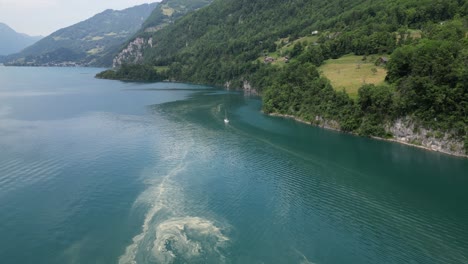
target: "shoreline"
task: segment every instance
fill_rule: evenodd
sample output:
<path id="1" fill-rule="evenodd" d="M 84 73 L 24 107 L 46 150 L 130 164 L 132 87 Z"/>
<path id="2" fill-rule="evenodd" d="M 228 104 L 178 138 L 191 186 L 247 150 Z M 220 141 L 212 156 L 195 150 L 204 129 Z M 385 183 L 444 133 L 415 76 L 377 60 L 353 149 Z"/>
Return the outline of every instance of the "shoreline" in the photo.
<path id="1" fill-rule="evenodd" d="M 285 118 L 292 119 L 298 122 L 309 125 L 317 127 L 335 131 L 343 133 L 348 133 L 339 129 L 324 125 L 323 126 L 315 125 L 311 123 L 292 115 L 288 115 L 275 113 L 270 113 L 272 114 L 265 114 L 267 115 L 275 117 L 280 117 Z M 347 134 L 351 134 L 353 133 L 349 133 Z M 262 112 L 263 114 L 263 111 Z"/>
<path id="2" fill-rule="evenodd" d="M 463 158 L 468 158 L 468 155 L 458 154 L 448 152 L 444 151 L 437 150 L 432 148 L 420 145 L 412 144 L 408 142 L 398 140 L 394 139 L 388 139 L 377 137 L 371 136 L 370 138 L 378 140 L 392 142 L 401 144 L 409 146 L 418 148 L 423 149 L 428 151 L 441 153 L 447 155 Z"/>
<path id="3" fill-rule="evenodd" d="M 374 136 L 370 136 L 366 138 L 370 138 L 383 141 L 384 141 L 397 143 L 426 150 L 428 151 L 441 153 L 447 155 L 463 158 L 468 158 L 468 154 L 463 154 L 453 153 L 442 150 L 435 149 L 421 145 L 414 144 L 404 141 L 393 138 L 383 138 Z M 317 127 L 342 133 L 350 134 L 356 136 L 363 137 L 367 136 L 362 136 L 355 133 L 342 131 L 342 130 L 337 128 L 326 125 L 316 125 L 311 123 L 292 115 L 283 114 L 275 113 L 269 113 L 268 116 L 279 117 L 283 118 L 292 119 L 297 122 Z M 102 78 L 95 76 L 95 78 L 101 79 L 114 80 L 123 81 L 136 82 L 133 80 L 128 80 L 114 79 Z M 174 80 L 165 80 L 161 82 L 169 81 L 172 82 L 178 82 Z M 230 89 L 226 87 L 223 88 L 229 91 Z M 241 91 L 245 91 L 245 89 L 238 89 Z M 265 114 L 262 110 L 261 113 Z M 203 83 L 198 85 L 204 85 Z M 149 81 L 152 82 L 154 81 Z"/>
<path id="4" fill-rule="evenodd" d="M 372 139 L 384 141 L 397 143 L 426 150 L 428 151 L 441 153 L 447 155 L 463 158 L 468 158 L 468 155 L 452 153 L 444 151 L 433 149 L 432 148 L 420 145 L 412 144 L 408 142 L 399 140 L 392 138 L 383 138 L 374 136 L 366 137 L 368 138 L 372 138 Z M 311 123 L 292 115 L 288 115 L 275 113 L 266 114 L 266 115 L 275 117 L 279 117 L 283 118 L 292 119 L 298 122 L 312 126 L 325 129 L 330 130 L 361 137 L 365 137 L 366 136 L 361 136 L 357 134 L 343 131 L 342 130 L 327 126 L 323 126 L 315 125 Z"/>

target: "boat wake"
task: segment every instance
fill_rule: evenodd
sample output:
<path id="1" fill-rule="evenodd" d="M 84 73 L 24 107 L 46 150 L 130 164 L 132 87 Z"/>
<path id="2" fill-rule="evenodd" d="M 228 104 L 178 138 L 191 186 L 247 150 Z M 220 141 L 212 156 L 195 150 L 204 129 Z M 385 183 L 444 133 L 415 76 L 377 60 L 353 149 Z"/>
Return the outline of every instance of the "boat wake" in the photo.
<path id="1" fill-rule="evenodd" d="M 153 254 L 158 263 L 225 263 L 225 258 L 222 253 L 223 248 L 225 248 L 229 240 L 213 222 L 199 217 L 183 217 L 181 218 L 173 218 L 163 222 L 157 226 L 156 233 L 156 240 L 154 241 Z"/>
<path id="2" fill-rule="evenodd" d="M 149 188 L 142 193 L 133 206 L 149 208 L 144 218 L 141 233 L 135 236 L 131 244 L 126 248 L 125 253 L 119 258 L 119 264 L 142 263 L 225 263 L 223 249 L 227 246 L 229 238 L 223 233 L 227 226 L 215 221 L 192 215 L 184 199 L 184 188 L 177 180 L 177 176 L 183 174 L 189 164 L 186 157 L 193 145 L 186 142 L 179 142 L 168 147 L 164 160 L 164 164 L 169 164 L 168 172 L 162 177 L 155 177 L 160 179 L 157 183 L 151 184 Z"/>

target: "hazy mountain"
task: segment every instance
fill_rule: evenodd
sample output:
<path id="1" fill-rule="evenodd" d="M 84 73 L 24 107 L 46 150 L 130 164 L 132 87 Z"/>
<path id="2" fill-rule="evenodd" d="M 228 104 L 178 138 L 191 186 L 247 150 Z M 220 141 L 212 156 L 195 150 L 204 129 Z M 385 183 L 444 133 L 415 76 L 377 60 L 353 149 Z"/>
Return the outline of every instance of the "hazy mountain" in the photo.
<path id="1" fill-rule="evenodd" d="M 21 33 L 17 32 L 4 23 L 0 23 L 0 55 L 7 55 L 19 52 L 26 47 L 31 45 L 36 42 L 42 38 L 42 36 L 31 36 Z"/>
<path id="2" fill-rule="evenodd" d="M 66 28 L 61 29 L 55 32 L 17 54 L 9 57 L 7 64 L 12 65 L 48 66 L 71 65 L 111 65 L 112 57 L 107 58 L 106 63 L 106 55 L 110 50 L 115 50 L 122 45 L 125 41 L 139 30 L 144 22 L 159 3 L 153 3 L 151 4 L 145 4 L 118 11 L 109 9 L 86 20 Z"/>

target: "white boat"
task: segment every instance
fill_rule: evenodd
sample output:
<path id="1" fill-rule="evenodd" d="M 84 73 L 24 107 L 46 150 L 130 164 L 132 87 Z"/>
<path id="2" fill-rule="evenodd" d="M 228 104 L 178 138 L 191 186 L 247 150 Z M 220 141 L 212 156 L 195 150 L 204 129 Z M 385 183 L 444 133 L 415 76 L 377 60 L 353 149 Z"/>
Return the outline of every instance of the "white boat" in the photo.
<path id="1" fill-rule="evenodd" d="M 225 114 L 224 123 L 227 124 L 229 123 L 229 119 L 227 118 L 227 114 L 225 110 Z"/>

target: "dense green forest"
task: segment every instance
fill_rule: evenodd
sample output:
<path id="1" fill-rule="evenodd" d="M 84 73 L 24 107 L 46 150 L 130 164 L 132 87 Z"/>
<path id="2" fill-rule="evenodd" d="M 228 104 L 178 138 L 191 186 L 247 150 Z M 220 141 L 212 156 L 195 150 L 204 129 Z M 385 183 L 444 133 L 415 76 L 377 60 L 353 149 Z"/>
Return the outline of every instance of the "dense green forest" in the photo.
<path id="1" fill-rule="evenodd" d="M 145 21 L 139 34 L 140 35 L 146 32 L 151 36 L 151 32 L 155 32 L 155 30 L 147 30 L 154 27 L 158 28 L 162 28 L 166 25 L 170 24 L 187 13 L 205 6 L 211 3 L 213 0 L 164 0 L 160 2 L 158 7 L 154 9 L 149 18 Z"/>
<path id="2" fill-rule="evenodd" d="M 152 66 L 144 65 L 131 65 L 125 64 L 120 67 L 118 71 L 108 70 L 100 73 L 95 76 L 98 78 L 115 80 L 130 81 L 163 81 L 166 76 L 155 71 Z"/>
<path id="3" fill-rule="evenodd" d="M 222 86 L 228 81 L 233 87 L 240 87 L 244 80 L 248 80 L 262 95 L 264 112 L 292 115 L 313 123 L 322 119 L 335 120 L 341 130 L 369 136 L 390 137 L 384 126 L 400 117 L 408 116 L 418 121 L 421 126 L 443 132 L 465 140 L 465 148 L 468 152 L 468 38 L 468 0 L 397 0 L 393 1 L 377 0 L 331 0 L 327 1 L 311 0 L 216 0 L 211 5 L 185 16 L 166 28 L 155 33 L 156 45 L 144 51 L 145 64 L 151 66 L 167 66 L 168 70 L 163 74 L 169 79 Z M 371 54 L 391 55 L 387 66 L 388 73 L 385 86 L 364 85 L 359 89 L 358 97 L 352 99 L 343 91 L 336 91 L 317 68 L 327 59 L 336 58 L 351 53 L 362 56 L 364 61 Z M 263 58 L 272 54 L 287 58 L 287 63 L 264 63 Z"/>
<path id="4" fill-rule="evenodd" d="M 113 61 L 113 67 L 118 67 L 124 64 L 133 64 L 140 63 L 142 59 L 142 50 L 152 47 L 153 37 L 156 39 L 157 32 L 166 27 L 174 23 L 178 19 L 182 17 L 188 13 L 210 4 L 213 0 L 162 0 L 156 7 L 142 26 L 120 49 L 112 53 L 115 57 Z"/>

